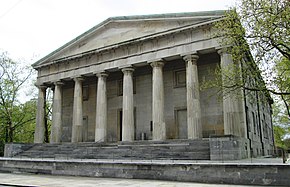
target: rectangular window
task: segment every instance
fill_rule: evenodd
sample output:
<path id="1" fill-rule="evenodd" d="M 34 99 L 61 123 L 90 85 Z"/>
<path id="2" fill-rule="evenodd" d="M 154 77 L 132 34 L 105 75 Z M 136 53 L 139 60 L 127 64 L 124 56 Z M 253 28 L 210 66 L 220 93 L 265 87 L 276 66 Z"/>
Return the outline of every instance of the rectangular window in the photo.
<path id="1" fill-rule="evenodd" d="M 174 87 L 185 87 L 186 85 L 186 70 L 182 69 L 184 70 L 178 70 L 174 71 Z"/>
<path id="2" fill-rule="evenodd" d="M 254 134 L 256 134 L 256 118 L 254 112 L 252 112 L 252 119 L 254 131 Z"/>
<path id="3" fill-rule="evenodd" d="M 89 85 L 84 85 L 82 89 L 83 99 L 83 101 L 87 101 L 89 98 Z"/>

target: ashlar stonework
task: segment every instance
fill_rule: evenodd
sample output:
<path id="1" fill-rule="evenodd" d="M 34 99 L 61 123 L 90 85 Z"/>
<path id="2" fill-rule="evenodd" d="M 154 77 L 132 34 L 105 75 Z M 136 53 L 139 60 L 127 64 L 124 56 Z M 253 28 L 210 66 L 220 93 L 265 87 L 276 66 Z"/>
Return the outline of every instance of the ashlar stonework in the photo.
<path id="1" fill-rule="evenodd" d="M 150 141 L 161 141 L 171 139 L 210 139 L 213 159 L 218 159 L 218 152 L 224 145 L 229 150 L 238 150 L 239 154 L 232 159 L 248 157 L 251 151 L 255 156 L 271 154 L 273 149 L 273 131 L 271 117 L 271 104 L 265 95 L 258 95 L 256 100 L 250 100 L 244 90 L 243 97 L 237 98 L 230 96 L 220 99 L 215 93 L 216 89 L 200 89 L 201 82 L 216 78 L 213 71 L 219 66 L 226 66 L 233 63 L 231 55 L 219 44 L 218 39 L 210 37 L 212 33 L 216 32 L 212 25 L 218 20 L 223 19 L 224 11 L 169 14 L 119 17 L 109 18 L 33 64 L 38 73 L 36 85 L 39 89 L 35 143 L 44 143 L 44 107 L 47 88 L 53 88 L 54 92 L 51 134 L 50 139 L 51 143 L 72 142 L 112 142 L 123 141 L 130 142 L 139 140 Z"/>

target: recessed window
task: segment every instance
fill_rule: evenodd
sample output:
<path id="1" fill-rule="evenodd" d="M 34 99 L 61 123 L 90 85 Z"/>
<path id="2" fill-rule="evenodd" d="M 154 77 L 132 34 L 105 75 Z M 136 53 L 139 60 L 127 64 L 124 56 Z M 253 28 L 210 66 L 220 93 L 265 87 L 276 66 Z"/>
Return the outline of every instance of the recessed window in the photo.
<path id="1" fill-rule="evenodd" d="M 89 87 L 90 86 L 87 85 L 83 86 L 82 90 L 83 89 L 82 91 L 83 93 L 82 92 L 83 96 L 83 101 L 87 101 L 89 98 Z"/>
<path id="2" fill-rule="evenodd" d="M 178 71 L 174 71 L 174 87 L 185 87 L 186 85 L 186 70 L 176 70 Z"/>

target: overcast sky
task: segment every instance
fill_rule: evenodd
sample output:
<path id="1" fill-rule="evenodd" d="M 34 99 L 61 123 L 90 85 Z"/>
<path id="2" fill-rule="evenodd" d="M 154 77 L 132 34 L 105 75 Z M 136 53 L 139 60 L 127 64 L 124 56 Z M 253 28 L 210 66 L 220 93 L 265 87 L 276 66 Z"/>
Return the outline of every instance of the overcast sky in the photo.
<path id="1" fill-rule="evenodd" d="M 29 64 L 44 56 L 101 22 L 109 17 L 118 16 L 154 14 L 167 13 L 190 12 L 227 9 L 234 4 L 234 0 L 0 0 L 0 49 L 8 52 L 14 59 L 25 59 Z"/>

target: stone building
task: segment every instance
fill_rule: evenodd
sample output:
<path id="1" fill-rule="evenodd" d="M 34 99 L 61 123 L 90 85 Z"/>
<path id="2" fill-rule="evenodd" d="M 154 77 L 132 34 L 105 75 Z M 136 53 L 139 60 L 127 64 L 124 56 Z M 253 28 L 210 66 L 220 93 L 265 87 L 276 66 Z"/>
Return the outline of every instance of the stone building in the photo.
<path id="1" fill-rule="evenodd" d="M 240 149 L 247 156 L 251 149 L 255 155 L 271 154 L 273 147 L 273 140 L 271 116 L 271 106 L 265 95 L 257 95 L 255 101 L 248 99 L 246 95 L 242 98 L 226 97 L 221 99 L 215 93 L 216 89 L 199 89 L 202 82 L 209 80 L 215 76 L 212 72 L 219 66 L 226 66 L 232 62 L 231 55 L 218 43 L 217 38 L 211 38 L 210 34 L 214 32 L 212 24 L 223 18 L 224 11 L 204 12 L 118 17 L 109 18 L 38 61 L 32 66 L 38 71 L 38 75 L 36 84 L 39 89 L 36 127 L 35 134 L 35 143 L 44 143 L 44 108 L 47 88 L 53 88 L 53 102 L 50 143 L 69 142 L 111 142 L 122 141 L 182 139 L 204 139 L 208 138 L 214 141 L 227 141 L 229 150 L 238 140 Z M 265 102 L 261 102 L 260 98 L 264 98 Z"/>

